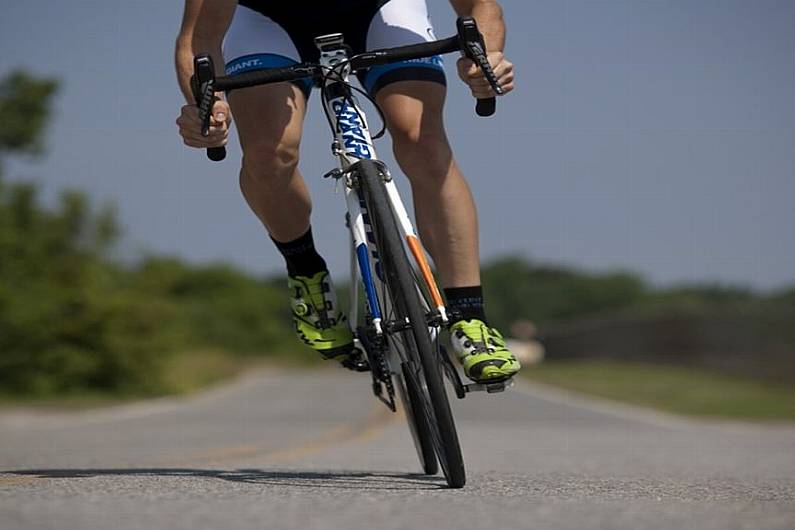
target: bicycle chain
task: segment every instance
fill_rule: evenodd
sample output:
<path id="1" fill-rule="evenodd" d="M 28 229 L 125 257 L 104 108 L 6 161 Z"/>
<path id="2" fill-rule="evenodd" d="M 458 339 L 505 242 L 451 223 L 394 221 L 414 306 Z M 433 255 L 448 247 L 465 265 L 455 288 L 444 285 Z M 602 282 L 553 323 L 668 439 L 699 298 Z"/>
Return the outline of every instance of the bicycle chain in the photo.
<path id="1" fill-rule="evenodd" d="M 365 330 L 366 337 L 360 336 L 370 365 L 371 374 L 373 382 L 373 392 L 378 399 L 387 405 L 388 408 L 394 412 L 396 411 L 395 396 L 395 391 L 390 370 L 387 362 L 385 341 L 384 337 L 374 336 Z M 386 397 L 384 397 L 384 389 L 386 389 Z"/>

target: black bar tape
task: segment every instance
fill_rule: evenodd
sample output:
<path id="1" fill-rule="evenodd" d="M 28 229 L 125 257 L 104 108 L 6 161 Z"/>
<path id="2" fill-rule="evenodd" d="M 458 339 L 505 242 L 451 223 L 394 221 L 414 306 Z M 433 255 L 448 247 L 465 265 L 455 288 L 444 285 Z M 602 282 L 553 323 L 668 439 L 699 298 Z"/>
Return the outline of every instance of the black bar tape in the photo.
<path id="1" fill-rule="evenodd" d="M 370 51 L 357 56 L 351 60 L 351 66 L 353 70 L 372 67 L 402 60 L 416 59 L 449 53 L 460 50 L 460 46 L 458 37 L 451 37 L 442 40 L 416 44 L 387 49 Z"/>
<path id="2" fill-rule="evenodd" d="M 292 81 L 309 77 L 315 77 L 320 68 L 316 65 L 300 63 L 296 65 L 285 67 L 273 68 L 243 73 L 232 76 L 217 77 L 215 81 L 214 89 L 220 92 L 267 84 Z"/>

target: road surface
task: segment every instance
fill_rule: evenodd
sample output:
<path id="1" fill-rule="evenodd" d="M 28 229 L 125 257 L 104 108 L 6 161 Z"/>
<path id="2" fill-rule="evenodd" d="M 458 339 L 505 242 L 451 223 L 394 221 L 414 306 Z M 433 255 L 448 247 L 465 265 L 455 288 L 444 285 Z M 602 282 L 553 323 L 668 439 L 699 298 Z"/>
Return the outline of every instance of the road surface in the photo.
<path id="1" fill-rule="evenodd" d="M 300 372 L 274 371 L 250 376 L 195 397 L 164 399 L 98 410 L 66 413 L 0 412 L 0 529 L 35 529 L 207 529 L 278 528 L 327 529 L 625 529 L 783 529 L 795 529 L 795 426 L 701 422 L 585 399 L 524 382 L 507 395 L 472 395 L 453 404 L 468 469 L 468 485 L 462 490 L 447 490 L 442 479 L 421 476 L 410 438 L 401 417 L 391 413 L 369 396 L 368 376 L 330 369 Z"/>

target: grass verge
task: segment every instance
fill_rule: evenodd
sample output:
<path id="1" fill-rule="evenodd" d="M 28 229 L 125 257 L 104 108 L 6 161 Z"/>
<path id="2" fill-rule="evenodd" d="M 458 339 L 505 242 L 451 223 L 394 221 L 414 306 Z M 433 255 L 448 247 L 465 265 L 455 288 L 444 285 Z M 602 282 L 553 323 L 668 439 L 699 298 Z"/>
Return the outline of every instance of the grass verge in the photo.
<path id="1" fill-rule="evenodd" d="M 573 390 L 636 405 L 647 406 L 670 412 L 689 415 L 730 419 L 761 420 L 795 420 L 795 388 L 743 378 L 727 376 L 695 368 L 643 363 L 615 361 L 547 361 L 522 371 L 527 378 Z"/>
<path id="2" fill-rule="evenodd" d="M 163 381 L 170 394 L 186 394 L 194 392 L 231 378 L 258 364 L 256 359 L 231 355 L 222 351 L 208 350 L 204 350 L 176 354 L 169 358 L 164 368 Z M 259 365 L 263 361 L 259 359 Z"/>
<path id="3" fill-rule="evenodd" d="M 235 377 L 245 371 L 259 366 L 275 364 L 269 358 L 255 357 L 244 357 L 230 354 L 217 350 L 200 350 L 175 354 L 169 357 L 162 368 L 163 390 L 156 394 L 140 393 L 115 393 L 89 389 L 56 395 L 41 396 L 0 393 L 0 409 L 21 407 L 40 410 L 75 410 L 121 404 L 147 398 L 169 395 L 181 395 L 193 393 Z"/>

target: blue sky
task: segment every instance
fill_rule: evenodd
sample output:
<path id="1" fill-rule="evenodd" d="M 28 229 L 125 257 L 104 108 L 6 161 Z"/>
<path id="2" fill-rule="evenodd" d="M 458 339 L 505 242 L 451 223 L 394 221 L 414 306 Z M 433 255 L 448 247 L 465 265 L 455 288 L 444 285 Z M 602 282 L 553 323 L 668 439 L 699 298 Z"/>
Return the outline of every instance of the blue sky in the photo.
<path id="1" fill-rule="evenodd" d="M 495 118 L 476 118 L 468 92 L 455 78 L 449 58 L 450 87 L 446 116 L 450 137 L 480 207 L 483 259 L 510 253 L 597 270 L 631 269 L 659 284 L 709 280 L 772 288 L 795 282 L 795 207 L 795 1 L 749 0 L 508 0 L 503 2 L 509 31 L 507 54 L 517 66 L 517 91 L 500 101 Z M 49 201 L 66 185 L 84 189 L 98 200 L 117 203 L 126 236 L 120 253 L 129 258 L 145 251 L 177 254 L 193 261 L 227 260 L 254 272 L 281 272 L 282 261 L 239 195 L 237 180 L 239 150 L 234 141 L 226 163 L 210 164 L 201 152 L 183 148 L 173 123 L 181 103 L 174 79 L 172 53 L 182 2 L 157 0 L 116 1 L 72 0 L 68 2 L 28 0 L 4 4 L 0 30 L 0 75 L 18 66 L 63 80 L 44 159 L 11 161 L 5 175 L 39 180 Z M 314 231 L 324 254 L 334 270 L 345 270 L 347 256 L 342 223 L 343 201 L 320 176 L 334 165 L 328 149 L 330 138 L 314 93 L 302 148 L 302 168 L 315 198 Z M 446 1 L 428 0 L 439 36 L 453 33 L 454 17 Z M 382 157 L 395 168 L 387 139 L 376 144 Z"/>

